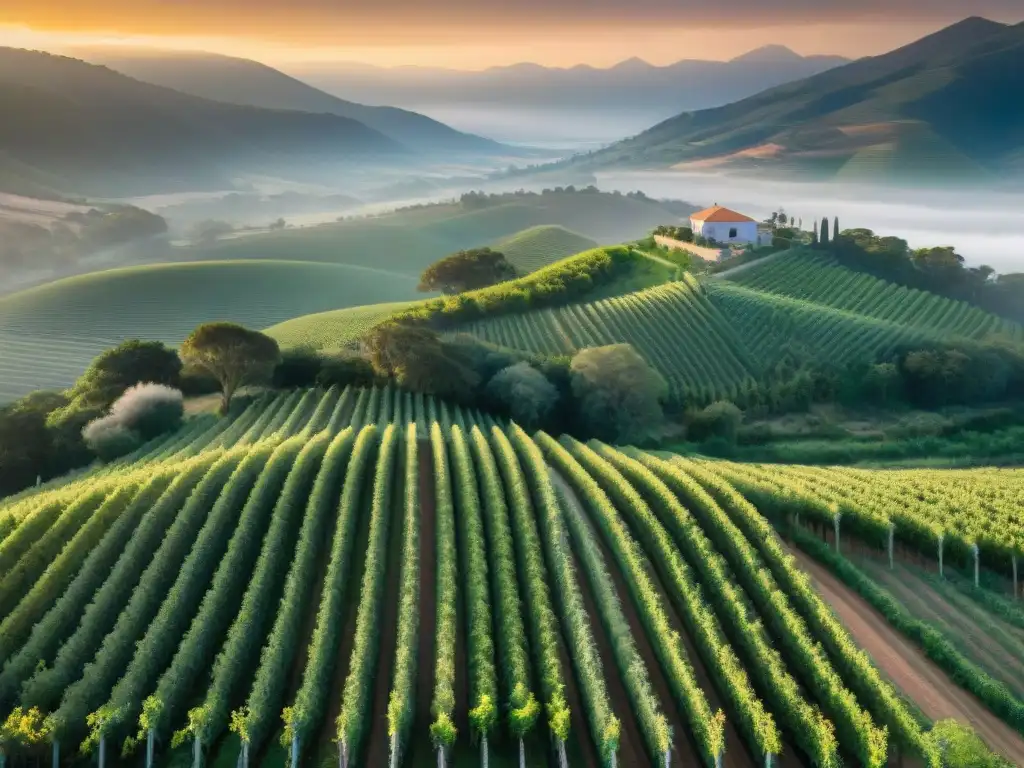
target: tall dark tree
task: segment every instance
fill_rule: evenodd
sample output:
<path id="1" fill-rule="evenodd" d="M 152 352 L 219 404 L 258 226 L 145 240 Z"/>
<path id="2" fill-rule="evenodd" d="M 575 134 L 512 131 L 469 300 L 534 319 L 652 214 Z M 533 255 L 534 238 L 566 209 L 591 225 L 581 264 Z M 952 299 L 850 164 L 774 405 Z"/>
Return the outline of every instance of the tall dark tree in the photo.
<path id="1" fill-rule="evenodd" d="M 833 241 L 838 237 L 840 233 L 839 222 L 838 215 L 834 219 L 833 226 L 832 235 Z"/>
<path id="2" fill-rule="evenodd" d="M 819 235 L 821 245 L 828 245 L 830 241 L 829 232 L 829 223 L 827 217 L 823 217 L 821 224 L 820 234 Z"/>
<path id="3" fill-rule="evenodd" d="M 818 224 L 816 219 L 813 224 L 812 235 L 812 244 L 819 244 Z"/>

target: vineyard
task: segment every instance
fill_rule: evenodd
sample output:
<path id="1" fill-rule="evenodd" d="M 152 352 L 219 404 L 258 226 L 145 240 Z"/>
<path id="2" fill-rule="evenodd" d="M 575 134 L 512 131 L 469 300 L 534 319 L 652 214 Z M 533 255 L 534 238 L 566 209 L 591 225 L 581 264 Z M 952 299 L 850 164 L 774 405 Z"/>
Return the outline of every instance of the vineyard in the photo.
<path id="1" fill-rule="evenodd" d="M 1024 330 L 1010 321 L 1003 320 L 967 303 L 945 298 L 928 292 L 901 286 L 841 266 L 827 256 L 808 252 L 801 252 L 764 264 L 756 264 L 736 274 L 731 281 L 757 291 L 772 293 L 888 322 L 919 328 L 929 333 L 979 339 L 989 335 L 1000 334 L 1019 339 L 1024 337 Z"/>
<path id="2" fill-rule="evenodd" d="M 392 314 L 413 306 L 416 302 L 394 302 L 354 307 L 306 315 L 268 327 L 264 332 L 278 341 L 282 347 L 306 347 L 327 351 L 340 349 L 362 337 L 374 326 Z"/>
<path id="3" fill-rule="evenodd" d="M 981 339 L 993 335 L 1024 340 L 1024 328 L 964 303 L 901 287 L 835 265 L 819 255 L 796 252 L 763 264 L 746 267 L 729 280 L 712 279 L 699 282 L 689 274 L 674 282 L 606 299 L 471 321 L 458 328 L 497 345 L 536 353 L 570 355 L 583 347 L 628 342 L 667 378 L 671 399 L 696 403 L 735 398 L 746 384 L 768 378 L 776 365 L 788 355 L 836 366 L 881 360 L 905 345 L 961 338 Z"/>
<path id="4" fill-rule="evenodd" d="M 314 765 L 805 766 L 884 766 L 900 757 L 939 768 L 939 749 L 913 707 L 864 654 L 806 577 L 767 520 L 831 528 L 866 543 L 970 566 L 975 550 L 986 573 L 1008 578 L 1024 543 L 1019 515 L 1024 476 L 1020 471 L 896 472 L 763 467 L 693 460 L 535 434 L 474 411 L 388 388 L 290 392 L 263 396 L 231 419 L 196 418 L 181 431 L 116 462 L 0 502 L 0 749 L 10 760 L 74 764 L 83 752 L 106 764 Z M 1024 702 L 954 654 L 943 660 L 947 674 L 981 698 L 992 721 L 1010 734 L 999 744 L 1017 764 L 1024 758 Z"/>

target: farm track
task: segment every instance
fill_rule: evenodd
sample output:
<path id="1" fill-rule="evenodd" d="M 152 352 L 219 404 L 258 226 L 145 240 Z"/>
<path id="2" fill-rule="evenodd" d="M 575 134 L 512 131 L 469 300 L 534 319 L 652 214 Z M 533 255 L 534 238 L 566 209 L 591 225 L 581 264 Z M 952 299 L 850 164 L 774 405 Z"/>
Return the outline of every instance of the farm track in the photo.
<path id="1" fill-rule="evenodd" d="M 857 643 L 869 653 L 881 671 L 931 719 L 953 718 L 971 724 L 986 743 L 1016 765 L 1024 765 L 1024 738 L 994 715 L 977 699 L 957 685 L 906 638 L 890 626 L 882 616 L 811 557 L 791 545 L 790 549 L 800 565 L 810 576 L 822 596 L 836 613 Z"/>
<path id="2" fill-rule="evenodd" d="M 898 566 L 895 571 L 889 571 L 887 567 L 869 561 L 857 563 L 860 567 L 894 596 L 916 617 L 934 626 L 947 636 L 969 658 L 995 678 L 1006 684 L 1020 698 L 1024 690 L 1024 647 L 1011 651 L 1001 646 L 983 624 L 979 623 L 937 592 L 927 581 L 917 578 L 911 570 Z"/>

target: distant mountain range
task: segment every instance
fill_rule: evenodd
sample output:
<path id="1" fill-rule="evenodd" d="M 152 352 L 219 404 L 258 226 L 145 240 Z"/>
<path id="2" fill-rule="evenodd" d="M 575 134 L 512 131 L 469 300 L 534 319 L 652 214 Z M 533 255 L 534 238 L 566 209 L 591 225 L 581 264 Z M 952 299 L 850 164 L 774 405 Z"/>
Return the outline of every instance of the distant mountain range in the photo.
<path id="1" fill-rule="evenodd" d="M 481 137 L 457 131 L 442 123 L 411 111 L 388 106 L 369 106 L 337 98 L 268 66 L 252 60 L 200 52 L 159 51 L 108 46 L 68 51 L 88 62 L 105 66 L 133 78 L 211 100 L 270 109 L 330 114 L 355 120 L 418 152 L 477 152 L 492 153 L 508 150 L 497 143 Z"/>
<path id="2" fill-rule="evenodd" d="M 606 149 L 575 158 L 571 164 L 582 169 L 614 167 L 675 168 L 683 170 L 786 174 L 801 178 L 927 183 L 940 180 L 977 181 L 1021 176 L 1024 166 L 1024 23 L 1012 26 L 972 17 L 888 54 L 862 59 L 718 108 L 683 113 Z"/>
<path id="3" fill-rule="evenodd" d="M 582 65 L 569 68 L 553 68 L 527 63 L 475 71 L 464 71 L 409 66 L 385 68 L 356 64 L 294 66 L 292 71 L 303 80 L 339 97 L 369 103 L 385 103 L 430 111 L 431 107 L 499 105 L 503 108 L 577 110 L 636 110 L 665 117 L 683 110 L 703 109 L 733 102 L 782 83 L 794 81 L 846 63 L 850 60 L 834 56 L 801 56 L 783 46 L 767 46 L 729 61 L 683 60 L 667 66 L 655 66 L 635 57 L 607 69 Z"/>

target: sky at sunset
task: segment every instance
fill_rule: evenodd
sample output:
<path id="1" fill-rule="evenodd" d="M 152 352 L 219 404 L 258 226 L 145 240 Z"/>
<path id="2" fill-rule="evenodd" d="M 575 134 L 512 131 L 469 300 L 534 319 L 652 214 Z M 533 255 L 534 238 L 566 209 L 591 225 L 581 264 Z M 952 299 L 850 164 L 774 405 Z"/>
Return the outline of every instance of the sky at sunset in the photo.
<path id="1" fill-rule="evenodd" d="M 101 43 L 211 51 L 254 58 L 275 65 L 358 61 L 387 66 L 414 64 L 469 69 L 528 61 L 559 67 L 583 63 L 604 67 L 635 55 L 658 65 L 686 58 L 727 59 L 764 44 L 781 43 L 802 54 L 829 53 L 854 57 L 885 52 L 971 14 L 1014 23 L 1024 21 L 1024 0 L 774 0 L 731 0 L 725 3 L 684 0 L 344 0 L 65 0 L 0 0 L 0 45 L 52 50 Z"/>

